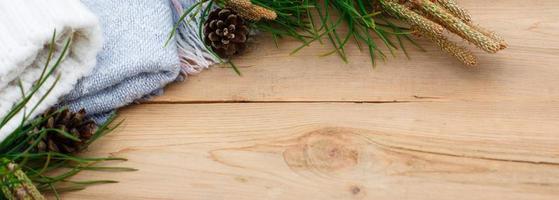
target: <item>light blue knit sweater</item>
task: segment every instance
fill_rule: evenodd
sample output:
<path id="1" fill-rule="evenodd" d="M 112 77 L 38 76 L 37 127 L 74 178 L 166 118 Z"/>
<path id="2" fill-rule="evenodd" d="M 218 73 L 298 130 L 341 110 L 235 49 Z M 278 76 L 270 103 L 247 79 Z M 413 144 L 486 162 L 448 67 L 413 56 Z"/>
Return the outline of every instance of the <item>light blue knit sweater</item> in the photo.
<path id="1" fill-rule="evenodd" d="M 91 75 L 81 80 L 76 87 L 65 99 L 64 104 L 75 110 L 85 108 L 88 113 L 99 122 L 103 121 L 107 115 L 115 109 L 131 103 L 138 99 L 158 93 L 167 84 L 177 79 L 181 68 L 177 48 L 175 42 L 170 42 L 169 46 L 163 46 L 173 25 L 173 8 L 169 0 L 82 0 L 83 3 L 98 15 L 104 35 L 104 44 L 102 52 L 98 56 L 98 63 Z"/>
<path id="2" fill-rule="evenodd" d="M 139 99 L 161 94 L 165 85 L 176 80 L 181 80 L 190 74 L 195 74 L 215 63 L 219 60 L 205 48 L 198 36 L 198 29 L 199 17 L 180 24 L 175 38 L 166 46 L 164 45 L 174 24 L 185 8 L 194 4 L 197 0 L 81 0 L 89 9 L 98 16 L 103 30 L 104 42 L 103 49 L 97 58 L 98 63 L 91 75 L 81 80 L 70 94 L 66 96 L 62 104 L 73 110 L 84 108 L 92 118 L 99 122 L 103 122 L 109 114 L 118 108 L 129 104 Z"/>

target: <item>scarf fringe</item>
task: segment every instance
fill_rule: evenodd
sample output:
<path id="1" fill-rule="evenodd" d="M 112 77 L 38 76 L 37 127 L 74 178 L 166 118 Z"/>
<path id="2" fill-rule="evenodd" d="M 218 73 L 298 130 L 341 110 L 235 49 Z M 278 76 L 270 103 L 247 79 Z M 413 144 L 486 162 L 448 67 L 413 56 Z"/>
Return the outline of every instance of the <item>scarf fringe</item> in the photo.
<path id="1" fill-rule="evenodd" d="M 194 75 L 211 66 L 220 62 L 219 58 L 215 56 L 207 49 L 199 35 L 200 14 L 196 14 L 193 18 L 188 17 L 178 26 L 175 37 L 181 64 L 181 74 L 184 78 L 189 75 Z M 174 18 L 176 22 L 184 12 L 184 8 L 195 3 L 195 0 L 171 0 L 174 10 Z"/>

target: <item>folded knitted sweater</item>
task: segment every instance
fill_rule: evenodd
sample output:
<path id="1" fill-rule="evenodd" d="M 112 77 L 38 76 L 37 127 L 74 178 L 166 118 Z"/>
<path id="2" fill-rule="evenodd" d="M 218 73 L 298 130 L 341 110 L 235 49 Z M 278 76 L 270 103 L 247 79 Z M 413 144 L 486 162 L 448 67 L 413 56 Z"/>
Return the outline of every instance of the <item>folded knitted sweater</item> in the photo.
<path id="1" fill-rule="evenodd" d="M 104 37 L 103 49 L 97 57 L 98 63 L 91 75 L 81 80 L 76 87 L 66 98 L 65 104 L 74 110 L 85 108 L 88 113 L 103 116 L 114 109 L 128 104 L 161 88 L 166 84 L 175 80 L 179 73 L 180 67 L 176 46 L 164 47 L 166 37 L 173 24 L 169 0 L 81 0 L 88 7 L 99 17 Z"/>
<path id="2" fill-rule="evenodd" d="M 103 122 L 109 113 L 120 107 L 146 97 L 161 93 L 163 87 L 170 82 L 183 79 L 189 74 L 195 74 L 215 63 L 219 59 L 209 53 L 198 37 L 199 29 L 199 18 L 182 23 L 178 27 L 176 36 L 164 47 L 165 42 L 173 26 L 186 7 L 191 6 L 197 0 L 82 0 L 83 5 L 77 0 L 44 1 L 38 0 L 22 0 L 14 1 L 0 0 L 0 29 L 9 31 L 4 34 L 0 33 L 0 40 L 8 49 L 0 48 L 0 115 L 6 113 L 20 95 L 16 77 L 23 75 L 23 83 L 28 89 L 39 74 L 41 65 L 45 60 L 47 47 L 45 45 L 49 40 L 55 27 L 60 32 L 56 40 L 61 44 L 65 38 L 76 34 L 69 55 L 56 74 L 63 74 L 62 79 L 35 113 L 39 113 L 56 103 L 60 96 L 72 89 L 76 80 L 85 75 L 97 61 L 92 73 L 78 82 L 70 93 L 64 97 L 59 106 L 69 106 L 72 110 L 85 109 L 96 122 Z M 10 128 L 3 128 L 0 140 L 16 125 L 15 121 Z M 36 96 L 42 96 L 46 91 L 39 91 Z M 44 85 L 50 86 L 51 80 Z M 104 42 L 99 42 L 102 35 Z M 23 32 L 20 36 L 14 33 Z M 101 25 L 102 33 L 97 25 Z"/>
<path id="3" fill-rule="evenodd" d="M 22 97 L 21 88 L 25 93 L 30 89 L 35 81 L 40 77 L 47 59 L 49 50 L 48 45 L 56 29 L 56 39 L 57 47 L 53 58 L 60 56 L 64 42 L 71 37 L 71 45 L 63 61 L 56 70 L 28 103 L 28 112 L 40 101 L 40 97 L 44 96 L 55 80 L 55 76 L 60 76 L 58 83 L 32 113 L 27 113 L 31 117 L 43 112 L 58 102 L 59 98 L 69 92 L 80 78 L 89 73 L 95 65 L 95 57 L 101 48 L 101 31 L 98 25 L 97 17 L 90 12 L 81 2 L 74 0 L 58 0 L 54 1 L 34 0 L 0 0 L 0 62 L 0 119 L 2 119 Z M 20 123 L 24 112 L 20 112 L 0 129 L 0 141 L 4 140 Z"/>
<path id="4" fill-rule="evenodd" d="M 98 122 L 103 122 L 109 112 L 143 98 L 161 93 L 164 86 L 169 83 L 182 78 L 179 74 L 195 73 L 213 63 L 214 58 L 200 47 L 200 40 L 192 38 L 186 41 L 179 39 L 178 47 L 175 37 L 165 46 L 166 41 L 176 21 L 176 16 L 182 12 L 182 5 L 189 6 L 196 1 L 192 0 L 173 1 L 169 0 L 82 0 L 99 18 L 103 32 L 104 39 L 103 50 L 97 57 L 98 63 L 91 75 L 81 80 L 74 90 L 66 98 L 64 104 L 75 110 L 83 108 Z M 178 35 L 180 39 L 185 34 L 191 37 L 197 37 L 198 26 L 191 23 L 180 26 L 181 31 Z"/>

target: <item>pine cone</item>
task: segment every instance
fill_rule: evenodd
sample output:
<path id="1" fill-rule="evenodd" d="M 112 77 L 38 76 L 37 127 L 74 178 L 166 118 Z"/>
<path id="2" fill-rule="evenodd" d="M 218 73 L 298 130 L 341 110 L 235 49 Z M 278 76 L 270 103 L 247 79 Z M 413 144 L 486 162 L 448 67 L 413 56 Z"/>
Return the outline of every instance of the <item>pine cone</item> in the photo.
<path id="1" fill-rule="evenodd" d="M 212 50 L 218 54 L 221 58 L 228 58 L 244 51 L 249 33 L 249 29 L 244 19 L 243 19 L 233 10 L 226 8 L 219 8 L 211 11 L 204 25 L 204 40 L 207 45 L 211 46 Z"/>
<path id="2" fill-rule="evenodd" d="M 38 132 L 45 129 L 57 129 L 62 130 L 71 135 L 81 140 L 77 141 L 68 138 L 56 131 L 47 131 L 45 135 L 34 149 L 35 152 L 56 152 L 68 154 L 79 152 L 84 149 L 87 142 L 94 134 L 97 128 L 97 124 L 93 121 L 85 118 L 86 112 L 83 108 L 77 112 L 71 112 L 69 109 L 65 108 L 63 110 L 51 109 L 43 114 L 43 118 L 48 118 L 33 131 Z"/>

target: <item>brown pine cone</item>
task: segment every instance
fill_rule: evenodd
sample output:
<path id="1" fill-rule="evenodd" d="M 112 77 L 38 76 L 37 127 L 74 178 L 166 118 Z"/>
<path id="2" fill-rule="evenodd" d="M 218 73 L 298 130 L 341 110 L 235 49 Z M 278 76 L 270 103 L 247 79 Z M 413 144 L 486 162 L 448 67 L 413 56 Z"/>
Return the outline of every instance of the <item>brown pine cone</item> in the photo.
<path id="1" fill-rule="evenodd" d="M 211 47 L 213 51 L 223 58 L 229 58 L 244 51 L 246 47 L 246 44 L 249 33 L 249 29 L 244 19 L 243 19 L 233 10 L 226 8 L 219 8 L 211 11 L 204 25 L 204 42 Z"/>
<path id="2" fill-rule="evenodd" d="M 33 131 L 36 133 L 48 129 L 56 129 L 61 130 L 79 139 L 81 141 L 76 141 L 64 136 L 56 131 L 50 130 L 46 131 L 46 135 L 41 139 L 33 150 L 35 152 L 56 152 L 68 154 L 75 153 L 85 149 L 87 142 L 93 135 L 97 129 L 97 124 L 93 121 L 85 118 L 86 113 L 84 109 L 77 112 L 72 112 L 65 107 L 63 110 L 51 109 L 43 114 L 41 117 L 48 118 Z M 33 144 L 33 141 L 29 142 Z"/>

